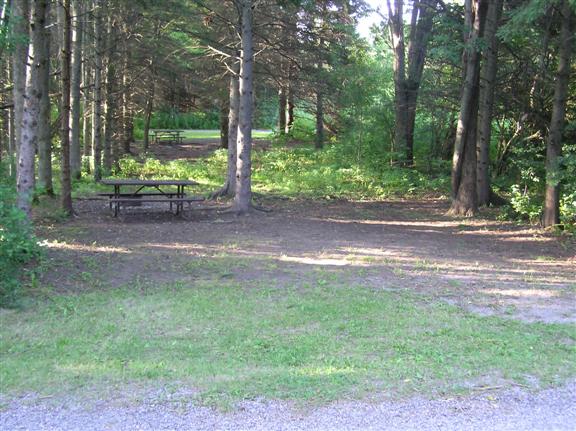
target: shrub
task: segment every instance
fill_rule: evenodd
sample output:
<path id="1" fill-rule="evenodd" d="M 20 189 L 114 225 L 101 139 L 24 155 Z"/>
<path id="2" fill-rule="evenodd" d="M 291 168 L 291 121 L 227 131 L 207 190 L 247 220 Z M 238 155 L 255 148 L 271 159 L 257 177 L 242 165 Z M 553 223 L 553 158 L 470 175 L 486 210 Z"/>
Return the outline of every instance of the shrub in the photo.
<path id="1" fill-rule="evenodd" d="M 16 207 L 16 196 L 14 184 L 5 173 L 3 167 L 0 165 L 0 178 L 4 178 L 0 183 L 0 306 L 10 306 L 15 305 L 21 285 L 23 267 L 38 256 L 40 250 L 31 228 L 25 217 L 24 213 Z"/>
<path id="2" fill-rule="evenodd" d="M 509 218 L 536 223 L 540 220 L 543 210 L 546 180 L 545 161 L 542 151 L 538 152 L 534 149 L 528 148 L 518 148 L 513 152 L 523 157 L 515 157 L 511 167 L 515 169 L 518 181 L 509 187 L 510 205 L 503 208 L 502 218 Z M 560 212 L 560 223 L 562 228 L 569 232 L 573 232 L 576 228 L 576 145 L 564 145 L 564 155 L 561 159 L 561 170 L 557 179 L 560 183 L 561 189 Z"/>

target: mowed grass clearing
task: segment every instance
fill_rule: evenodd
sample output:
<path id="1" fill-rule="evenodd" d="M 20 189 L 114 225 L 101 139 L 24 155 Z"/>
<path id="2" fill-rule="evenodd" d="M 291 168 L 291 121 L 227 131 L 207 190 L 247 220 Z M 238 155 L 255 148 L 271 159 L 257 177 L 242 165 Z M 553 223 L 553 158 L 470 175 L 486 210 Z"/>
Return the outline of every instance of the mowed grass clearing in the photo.
<path id="1" fill-rule="evenodd" d="M 182 135 L 184 139 L 220 139 L 220 130 L 212 130 L 208 129 L 202 130 L 186 129 L 182 129 Z M 252 132 L 252 137 L 256 139 L 268 139 L 272 137 L 272 133 L 270 130 L 266 130 L 254 129 Z"/>
<path id="2" fill-rule="evenodd" d="M 553 384 L 576 373 L 574 326 L 555 324 L 530 324 L 498 318 L 473 315 L 444 303 L 431 303 L 412 295 L 331 284 L 297 286 L 279 289 L 258 283 L 248 288 L 235 283 L 199 281 L 193 284 L 177 283 L 154 287 L 145 283 L 116 290 L 53 297 L 37 302 L 25 310 L 2 310 L 0 314 L 0 377 L 2 393 L 14 395 L 34 391 L 44 395 L 89 389 L 92 394 L 118 384 L 182 385 L 194 389 L 199 401 L 219 405 L 254 397 L 322 402 L 349 397 L 361 398 L 370 394 L 407 395 L 417 392 L 456 393 L 496 377 L 502 382 Z"/>

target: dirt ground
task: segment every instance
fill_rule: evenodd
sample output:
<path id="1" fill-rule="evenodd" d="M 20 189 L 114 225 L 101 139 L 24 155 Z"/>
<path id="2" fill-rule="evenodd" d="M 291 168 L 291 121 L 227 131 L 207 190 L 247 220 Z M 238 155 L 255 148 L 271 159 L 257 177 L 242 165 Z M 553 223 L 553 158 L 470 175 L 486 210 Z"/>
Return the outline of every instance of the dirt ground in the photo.
<path id="1" fill-rule="evenodd" d="M 193 280 L 201 277 L 235 279 L 245 283 L 268 282 L 279 287 L 304 283 L 348 283 L 371 289 L 403 290 L 454 304 L 476 313 L 495 314 L 528 321 L 576 322 L 576 245 L 574 240 L 557 237 L 530 226 L 498 222 L 489 213 L 487 218 L 465 219 L 446 216 L 447 200 L 402 200 L 367 202 L 264 199 L 260 203 L 272 211 L 239 217 L 225 212 L 226 202 L 203 202 L 185 211 L 184 217 L 177 217 L 167 211 L 166 205 L 154 204 L 125 209 L 119 218 L 113 218 L 106 204 L 98 201 L 75 201 L 76 218 L 66 223 L 41 225 L 39 234 L 46 242 L 51 270 L 45 272 L 43 281 L 56 291 L 71 292 L 83 289 L 110 288 L 136 282 L 165 283 Z M 152 152 L 163 159 L 196 158 L 214 150 L 218 143 L 208 140 L 196 140 L 182 145 L 152 147 Z"/>

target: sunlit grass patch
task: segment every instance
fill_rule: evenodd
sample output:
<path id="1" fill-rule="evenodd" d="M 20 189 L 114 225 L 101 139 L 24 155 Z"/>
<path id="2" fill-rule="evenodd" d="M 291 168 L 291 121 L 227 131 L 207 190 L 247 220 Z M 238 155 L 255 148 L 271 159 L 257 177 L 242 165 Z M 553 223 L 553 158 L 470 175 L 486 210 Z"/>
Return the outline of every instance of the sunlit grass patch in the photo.
<path id="1" fill-rule="evenodd" d="M 310 285 L 278 288 L 255 283 L 248 288 L 232 283 L 204 281 L 195 284 L 181 283 L 145 289 L 128 288 L 53 298 L 47 302 L 39 302 L 29 310 L 4 312 L 0 315 L 1 359 L 0 379 L 3 392 L 13 394 L 32 390 L 47 394 L 85 387 L 96 388 L 116 383 L 142 382 L 154 385 L 165 381 L 179 382 L 195 389 L 202 400 L 216 403 L 260 396 L 271 398 L 326 401 L 346 396 L 359 397 L 369 392 L 407 394 L 415 392 L 449 391 L 463 382 L 489 375 L 498 375 L 509 381 L 523 382 L 529 376 L 547 384 L 576 374 L 574 326 L 522 323 L 498 318 L 470 315 L 452 306 L 423 304 L 416 298 L 402 294 L 343 286 L 329 282 Z"/>
<path id="2" fill-rule="evenodd" d="M 220 130 L 203 130 L 183 129 L 182 132 L 182 137 L 185 139 L 220 139 Z M 272 137 L 272 132 L 268 130 L 252 130 L 252 137 L 256 139 L 266 139 Z"/>
<path id="3" fill-rule="evenodd" d="M 252 173 L 253 189 L 257 193 L 294 197 L 364 199 L 378 199 L 397 196 L 419 196 L 431 194 L 443 194 L 447 189 L 448 177 L 433 178 L 415 170 L 393 167 L 380 170 L 375 170 L 361 164 L 340 151 L 339 144 L 331 144 L 321 151 L 316 150 L 309 144 L 289 148 L 276 144 L 264 150 L 256 148 L 253 153 L 253 169 Z M 183 160 L 163 161 L 150 157 L 142 160 L 129 157 L 120 160 L 120 170 L 117 177 L 148 179 L 192 179 L 198 182 L 195 192 L 208 193 L 215 190 L 223 184 L 227 167 L 226 150 L 216 150 L 212 155 L 199 160 Z M 89 182 L 81 181 L 77 185 L 78 194 L 88 193 L 91 188 L 101 191 L 101 187 L 94 188 Z"/>

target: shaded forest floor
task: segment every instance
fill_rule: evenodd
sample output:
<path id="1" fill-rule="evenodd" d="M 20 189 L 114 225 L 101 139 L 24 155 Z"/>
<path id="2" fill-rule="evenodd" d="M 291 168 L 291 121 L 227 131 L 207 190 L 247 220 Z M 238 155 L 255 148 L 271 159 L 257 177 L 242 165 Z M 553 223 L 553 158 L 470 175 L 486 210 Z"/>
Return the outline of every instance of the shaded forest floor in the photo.
<path id="1" fill-rule="evenodd" d="M 199 204 L 202 209 L 187 210 L 184 218 L 180 219 L 165 211 L 165 205 L 125 209 L 118 219 L 111 218 L 106 205 L 100 202 L 79 201 L 74 204 L 78 217 L 66 225 L 42 225 L 40 236 L 53 241 L 49 246 L 54 265 L 66 261 L 70 272 L 46 272 L 46 282 L 64 291 L 77 287 L 77 274 L 85 272 L 87 259 L 111 265 L 100 281 L 103 285 L 118 286 L 137 278 L 164 282 L 186 280 L 191 277 L 176 270 L 179 261 L 197 262 L 199 272 L 208 271 L 220 261 L 231 279 L 245 280 L 265 278 L 286 284 L 317 278 L 317 273 L 373 288 L 399 289 L 430 296 L 484 315 L 499 315 L 529 321 L 556 322 L 576 322 L 576 239 L 560 238 L 534 227 L 496 221 L 493 211 L 487 211 L 486 218 L 466 219 L 447 216 L 448 202 L 440 199 L 361 202 L 334 200 L 263 199 L 259 202 L 272 211 L 239 218 L 225 213 L 226 203 Z M 199 160 L 220 147 L 217 140 L 206 138 L 186 139 L 182 145 L 152 145 L 149 153 L 160 160 Z M 256 140 L 255 149 L 266 149 L 270 144 L 268 140 Z M 201 267 L 206 260 L 212 261 L 205 270 Z M 59 240 L 67 244 L 62 250 Z"/>
<path id="2" fill-rule="evenodd" d="M 556 322 L 576 322 L 576 260 L 573 241 L 559 239 L 534 228 L 482 219 L 466 220 L 446 216 L 447 202 L 438 200 L 373 202 L 273 200 L 265 199 L 260 202 L 273 211 L 240 218 L 223 212 L 225 204 L 201 204 L 203 209 L 186 210 L 185 219 L 176 218 L 162 207 L 127 208 L 117 220 L 111 217 L 106 205 L 100 202 L 81 202 L 76 204 L 77 218 L 68 224 L 41 227 L 41 237 L 47 238 L 52 269 L 63 269 L 45 273 L 43 281 L 62 293 L 91 288 L 78 283 L 80 275 L 90 273 L 91 266 L 106 269 L 92 274 L 102 286 L 117 287 L 138 280 L 158 282 L 184 282 L 208 275 L 244 282 L 267 280 L 282 286 L 325 279 L 377 289 L 400 290 L 429 296 L 484 315 L 497 315 L 529 321 Z M 195 267 L 194 273 L 180 271 L 183 266 Z"/>

